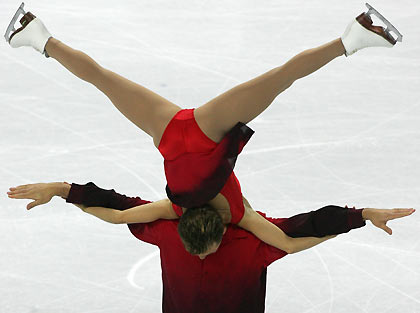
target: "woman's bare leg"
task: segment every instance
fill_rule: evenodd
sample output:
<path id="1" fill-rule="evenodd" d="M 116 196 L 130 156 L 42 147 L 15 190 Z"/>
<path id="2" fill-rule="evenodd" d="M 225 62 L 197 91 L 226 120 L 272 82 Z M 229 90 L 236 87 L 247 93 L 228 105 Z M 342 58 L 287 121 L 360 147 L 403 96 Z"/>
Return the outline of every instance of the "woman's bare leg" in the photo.
<path id="1" fill-rule="evenodd" d="M 152 137 L 157 148 L 164 130 L 171 119 L 181 108 L 150 90 L 102 67 L 90 57 L 81 51 L 73 49 L 56 39 L 52 37 L 47 43 L 45 48 L 49 56 L 55 59 L 75 75 L 81 79 L 94 85 L 108 97 L 119 111 L 132 122 Z"/>
<path id="2" fill-rule="evenodd" d="M 195 110 L 195 117 L 200 127 L 206 135 L 218 143 L 223 137 L 237 122 L 248 123 L 264 111 L 280 93 L 289 87 L 298 79 L 308 75 L 322 67 L 337 57 L 345 54 L 345 49 L 340 38 L 339 38 L 328 43 L 316 48 L 306 50 L 300 53 L 281 66 L 273 69 L 247 82 L 241 84 L 222 94 L 205 104 Z"/>

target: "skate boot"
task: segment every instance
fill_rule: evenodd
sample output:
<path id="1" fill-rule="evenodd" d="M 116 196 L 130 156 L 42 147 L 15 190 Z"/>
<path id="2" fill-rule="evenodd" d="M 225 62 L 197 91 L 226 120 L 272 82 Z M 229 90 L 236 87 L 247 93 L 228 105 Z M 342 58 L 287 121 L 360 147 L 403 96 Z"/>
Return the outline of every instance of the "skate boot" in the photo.
<path id="1" fill-rule="evenodd" d="M 393 47 L 397 41 L 402 41 L 402 36 L 398 30 L 386 19 L 377 11 L 367 3 L 366 4 L 369 10 L 366 13 L 362 13 L 348 25 L 341 39 L 346 51 L 345 54 L 347 56 L 351 55 L 357 51 L 367 47 Z M 380 26 L 374 26 L 370 15 L 372 14 L 379 18 L 387 27 L 386 29 Z M 391 31 L 396 35 L 397 40 L 391 35 Z"/>
<path id="2" fill-rule="evenodd" d="M 26 13 L 23 9 L 24 3 L 22 3 L 15 14 L 7 29 L 5 36 L 7 42 L 14 48 L 16 48 L 24 46 L 28 46 L 32 47 L 38 51 L 43 54 L 48 58 L 49 57 L 46 51 L 45 52 L 45 47 L 48 41 L 52 36 L 46 28 L 40 19 L 36 18 L 30 11 Z M 20 20 L 21 27 L 16 30 L 14 29 L 14 25 L 19 17 L 20 14 L 25 14 Z M 13 30 L 13 32 L 10 36 L 10 34 Z"/>

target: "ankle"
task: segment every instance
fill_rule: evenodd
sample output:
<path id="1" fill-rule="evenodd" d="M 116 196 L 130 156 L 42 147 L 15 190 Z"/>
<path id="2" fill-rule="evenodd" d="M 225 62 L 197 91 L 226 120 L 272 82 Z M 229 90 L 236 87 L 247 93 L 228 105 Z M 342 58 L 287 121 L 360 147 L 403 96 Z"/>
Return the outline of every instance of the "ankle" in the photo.
<path id="1" fill-rule="evenodd" d="M 337 39 L 337 48 L 339 52 L 339 54 L 340 56 L 345 54 L 346 52 L 344 45 L 342 41 L 341 37 Z"/>
<path id="2" fill-rule="evenodd" d="M 54 49 L 60 41 L 54 38 L 55 37 L 50 37 L 47 42 L 45 46 L 45 50 L 50 57 L 53 57 L 54 51 Z"/>

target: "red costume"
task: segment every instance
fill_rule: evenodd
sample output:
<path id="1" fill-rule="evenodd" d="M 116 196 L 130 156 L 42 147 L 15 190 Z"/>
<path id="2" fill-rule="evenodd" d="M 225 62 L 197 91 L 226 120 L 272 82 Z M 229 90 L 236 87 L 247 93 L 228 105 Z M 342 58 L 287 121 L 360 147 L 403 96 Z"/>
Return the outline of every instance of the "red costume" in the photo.
<path id="1" fill-rule="evenodd" d="M 273 262 L 287 255 L 284 251 L 275 248 L 261 241 L 252 234 L 234 225 L 229 225 L 218 249 L 215 253 L 209 255 L 203 260 L 188 253 L 182 243 L 177 230 L 178 220 L 159 220 L 148 223 L 127 224 L 131 233 L 140 240 L 159 246 L 161 263 L 163 288 L 162 303 L 162 313 L 263 313 L 265 306 L 266 282 L 267 267 Z M 314 211 L 299 214 L 289 218 L 267 218 L 264 213 L 259 212 L 262 216 L 284 231 L 288 235 L 292 237 L 304 237 L 308 236 L 323 237 L 327 235 L 344 233 L 366 225 L 362 216 L 363 209 L 353 209 L 330 205 Z M 85 185 L 79 185 L 73 183 L 66 201 L 87 206 L 101 206 L 119 210 L 123 210 L 150 202 L 137 197 L 128 197 L 111 190 L 101 189 L 91 182 Z M 278 307 L 275 312 L 285 312 L 284 308 Z"/>
<path id="2" fill-rule="evenodd" d="M 186 109 L 178 111 L 167 126 L 163 134 L 158 148 L 164 158 L 164 165 L 167 182 L 166 190 L 168 198 L 172 201 L 175 212 L 180 216 L 182 215 L 182 207 L 189 208 L 197 207 L 207 203 L 220 192 L 229 202 L 232 218 L 231 223 L 236 224 L 240 221 L 244 213 L 244 207 L 240 185 L 233 171 L 237 157 L 254 132 L 254 131 L 244 124 L 239 122 L 231 129 L 219 143 L 213 141 L 205 135 L 198 125 L 194 117 L 194 109 Z"/>

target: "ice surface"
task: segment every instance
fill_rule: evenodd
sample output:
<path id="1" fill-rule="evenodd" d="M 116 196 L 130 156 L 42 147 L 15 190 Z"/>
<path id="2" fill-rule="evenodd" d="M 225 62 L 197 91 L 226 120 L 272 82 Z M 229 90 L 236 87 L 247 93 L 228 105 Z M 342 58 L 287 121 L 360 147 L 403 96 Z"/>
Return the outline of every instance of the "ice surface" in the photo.
<path id="1" fill-rule="evenodd" d="M 165 182 L 161 157 L 150 137 L 127 120 L 99 90 L 75 77 L 52 58 L 47 59 L 31 48 L 12 49 L 4 40 L 0 45 L 0 176 L 0 312 L 96 312 L 160 312 L 162 290 L 158 249 L 135 239 L 125 226 L 105 223 L 58 199 L 27 212 L 25 208 L 28 201 L 8 199 L 6 193 L 9 187 L 27 183 L 62 181 L 81 183 L 92 181 L 104 188 L 113 188 L 122 193 L 151 200 L 163 199 Z M 245 194 L 255 209 L 267 212 L 269 216 L 286 217 L 331 204 L 378 208 L 411 207 L 420 209 L 420 40 L 420 3 L 414 0 L 369 2 L 394 24 L 405 37 L 394 49 L 379 48 L 365 49 L 348 58 L 340 57 L 319 71 L 297 82 L 278 97 L 267 110 L 249 125 L 257 132 L 237 161 L 236 172 Z M 25 3 L 25 9 L 40 17 L 53 36 L 74 48 L 84 51 L 103 66 L 150 89 L 184 108 L 197 107 L 225 91 L 282 64 L 302 50 L 318 46 L 339 37 L 349 22 L 366 8 L 363 1 L 250 1 L 200 1 L 184 0 L 162 1 L 39 1 Z M 390 236 L 370 224 L 318 246 L 275 262 L 268 270 L 266 312 L 276 313 L 357 312 L 420 312 L 420 211 L 411 216 L 388 224 L 395 232 Z M 1 1 L 0 18 L 4 31 L 20 3 L 16 1 Z"/>

